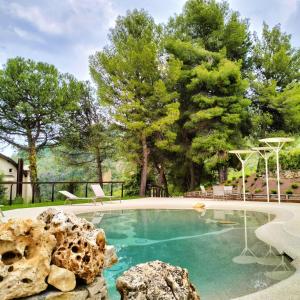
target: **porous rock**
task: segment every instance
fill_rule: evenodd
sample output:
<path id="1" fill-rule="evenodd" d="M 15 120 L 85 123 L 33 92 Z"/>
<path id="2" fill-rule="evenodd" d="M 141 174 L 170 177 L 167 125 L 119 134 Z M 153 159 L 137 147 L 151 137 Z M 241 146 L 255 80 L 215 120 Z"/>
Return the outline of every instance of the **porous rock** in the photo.
<path id="1" fill-rule="evenodd" d="M 48 278 L 48 283 L 63 292 L 71 291 L 75 288 L 76 284 L 76 279 L 74 273 L 64 268 L 57 267 L 56 265 L 51 265 L 50 270 L 50 272 Z"/>
<path id="2" fill-rule="evenodd" d="M 50 269 L 51 254 L 56 244 L 55 236 L 44 229 L 45 225 L 42 221 L 26 220 L 11 220 L 0 225 L 0 299 L 5 300 L 28 296 L 38 293 L 46 289 L 48 285 L 45 281 Z"/>
<path id="3" fill-rule="evenodd" d="M 104 259 L 104 268 L 109 268 L 117 262 L 118 262 L 118 258 L 116 252 L 115 247 L 111 245 L 107 245 L 105 246 Z"/>
<path id="4" fill-rule="evenodd" d="M 194 287 L 189 280 L 188 271 L 182 268 L 173 266 L 169 264 L 159 261 L 154 261 L 137 265 L 125 272 L 117 279 L 116 286 L 121 296 L 121 300 L 132 300 L 136 299 L 143 300 L 174 300 L 178 299 L 183 300 L 199 300 L 200 298 Z"/>
<path id="5" fill-rule="evenodd" d="M 62 211 L 50 208 L 48 209 L 38 216 L 38 219 L 44 221 L 46 224 L 46 229 L 55 236 L 57 243 L 52 256 L 52 263 L 58 266 L 71 271 L 78 277 L 84 280 L 87 284 L 92 283 L 94 279 L 102 270 L 104 265 L 105 235 L 103 229 L 96 229 L 93 224 L 71 213 L 65 213 Z"/>
<path id="6" fill-rule="evenodd" d="M 48 289 L 40 294 L 24 298 L 24 300 L 81 300 L 108 300 L 107 287 L 103 275 L 96 277 L 93 283 L 89 285 L 79 285 L 73 290 L 68 292 L 64 292 Z"/>

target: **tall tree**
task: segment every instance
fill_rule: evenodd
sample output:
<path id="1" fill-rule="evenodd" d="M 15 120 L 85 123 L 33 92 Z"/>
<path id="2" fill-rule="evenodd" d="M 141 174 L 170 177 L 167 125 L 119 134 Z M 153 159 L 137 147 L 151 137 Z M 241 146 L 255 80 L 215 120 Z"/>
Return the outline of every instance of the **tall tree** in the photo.
<path id="1" fill-rule="evenodd" d="M 286 125 L 291 123 L 286 120 L 287 115 L 284 112 L 291 111 L 295 107 L 295 116 L 297 115 L 296 110 L 298 103 L 295 97 L 297 93 L 300 76 L 300 50 L 292 47 L 291 40 L 291 36 L 281 31 L 280 24 L 270 29 L 268 25 L 264 24 L 261 38 L 259 38 L 256 34 L 252 57 L 253 63 L 253 79 L 251 83 L 252 115 L 253 124 L 256 129 L 253 135 L 262 136 L 281 130 L 288 132 L 293 127 Z M 282 102 L 282 99 L 290 100 Z"/>
<path id="2" fill-rule="evenodd" d="M 110 44 L 104 50 L 97 53 L 91 58 L 91 73 L 97 84 L 101 100 L 111 105 L 111 111 L 116 123 L 123 132 L 122 146 L 124 151 L 140 165 L 141 170 L 140 195 L 145 195 L 148 174 L 149 158 L 151 151 L 150 144 L 154 143 L 157 148 L 174 148 L 174 141 L 176 137 L 176 133 L 172 131 L 172 126 L 179 116 L 179 105 L 176 92 L 170 91 L 170 86 L 176 81 L 180 64 L 170 57 L 167 61 L 162 49 L 161 45 L 161 29 L 145 11 L 134 10 L 125 16 L 117 19 L 115 28 L 111 30 L 109 38 Z"/>
<path id="3" fill-rule="evenodd" d="M 177 88 L 180 93 L 180 105 L 181 113 L 179 123 L 180 132 L 178 135 L 182 150 L 185 155 L 185 161 L 180 165 L 189 167 L 188 182 L 190 183 L 188 188 L 193 189 L 197 181 L 196 176 L 197 169 L 204 168 L 204 164 L 208 171 L 218 170 L 220 182 L 226 180 L 226 167 L 228 163 L 227 150 L 238 144 L 245 132 L 244 125 L 247 120 L 247 108 L 250 103 L 244 96 L 248 85 L 246 80 L 242 78 L 240 63 L 228 60 L 222 52 L 212 52 L 206 50 L 196 43 L 170 39 L 167 44 L 166 49 L 182 62 L 182 70 L 180 79 Z"/>
<path id="4" fill-rule="evenodd" d="M 65 155 L 71 165 L 91 165 L 96 164 L 97 176 L 99 182 L 103 182 L 103 161 L 107 158 L 111 156 L 114 148 L 113 141 L 114 131 L 109 126 L 108 118 L 105 116 L 105 112 L 99 103 L 94 90 L 88 82 L 80 82 L 81 87 L 80 98 L 77 109 L 67 114 L 61 142 L 67 149 Z"/>
<path id="5" fill-rule="evenodd" d="M 36 158 L 38 151 L 46 147 L 54 144 L 59 134 L 61 122 L 66 111 L 76 108 L 76 98 L 78 94 L 78 86 L 76 81 L 72 76 L 59 74 L 56 68 L 52 65 L 40 62 L 36 62 L 19 57 L 16 58 L 9 59 L 0 72 L 0 139 L 19 149 L 27 152 L 30 165 L 30 174 L 32 182 L 37 182 L 38 178 Z"/>
<path id="6" fill-rule="evenodd" d="M 221 50 L 226 53 L 226 57 L 232 60 L 242 60 L 242 68 L 246 69 L 249 68 L 250 62 L 248 58 L 248 55 L 251 48 L 251 43 L 248 20 L 244 19 L 241 19 L 238 12 L 232 11 L 229 8 L 228 3 L 223 1 L 219 2 L 212 0 L 188 0 L 185 5 L 181 14 L 171 18 L 167 27 L 169 35 L 181 40 L 197 42 L 201 46 L 207 50 L 217 52 Z"/>

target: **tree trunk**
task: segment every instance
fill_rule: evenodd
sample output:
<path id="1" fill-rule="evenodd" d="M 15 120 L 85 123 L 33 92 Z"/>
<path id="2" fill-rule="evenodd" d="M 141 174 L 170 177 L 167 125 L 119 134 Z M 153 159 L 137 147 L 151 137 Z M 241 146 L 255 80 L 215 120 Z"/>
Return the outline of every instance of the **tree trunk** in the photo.
<path id="1" fill-rule="evenodd" d="M 143 197 L 144 195 L 145 197 L 146 189 L 147 180 L 148 166 L 148 162 L 149 150 L 147 144 L 146 138 L 143 134 L 142 139 L 142 171 L 141 176 L 140 191 L 139 195 Z"/>
<path id="2" fill-rule="evenodd" d="M 28 138 L 28 154 L 30 173 L 30 178 L 32 183 L 36 183 L 38 182 L 37 163 L 37 154 L 35 141 L 33 139 L 31 135 L 29 135 Z M 40 189 L 38 184 L 34 185 L 35 184 L 32 184 L 33 192 L 34 192 L 34 196 L 38 199 L 40 198 Z"/>
<path id="3" fill-rule="evenodd" d="M 164 168 L 162 164 L 155 163 L 155 166 L 157 170 L 159 177 L 159 184 L 160 186 L 164 186 L 167 198 L 169 194 L 168 189 L 168 184 Z"/>
<path id="4" fill-rule="evenodd" d="M 195 174 L 194 165 L 192 161 L 190 164 L 190 190 L 194 190 L 195 188 Z"/>
<path id="5" fill-rule="evenodd" d="M 220 183 L 224 183 L 227 179 L 228 173 L 228 171 L 226 166 L 223 166 L 218 169 L 219 177 L 219 181 Z"/>
<path id="6" fill-rule="evenodd" d="M 101 185 L 102 185 L 103 181 L 102 164 L 101 155 L 99 147 L 96 147 L 96 151 L 95 153 L 97 166 L 97 170 L 98 180 Z"/>

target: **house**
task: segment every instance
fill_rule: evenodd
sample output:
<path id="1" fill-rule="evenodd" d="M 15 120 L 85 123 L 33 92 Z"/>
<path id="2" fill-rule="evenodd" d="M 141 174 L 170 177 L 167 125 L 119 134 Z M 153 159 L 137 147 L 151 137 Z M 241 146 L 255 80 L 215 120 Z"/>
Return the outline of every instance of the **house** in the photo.
<path id="1" fill-rule="evenodd" d="M 14 199 L 18 196 L 23 198 L 26 202 L 31 200 L 32 194 L 32 188 L 30 182 L 30 172 L 28 166 L 24 166 L 22 159 L 18 159 L 18 163 L 11 158 L 4 155 L 0 153 L 0 172 L 3 176 L 3 182 L 7 183 L 5 184 L 6 192 L 6 199 Z M 23 182 L 27 182 L 27 184 L 17 184 Z"/>

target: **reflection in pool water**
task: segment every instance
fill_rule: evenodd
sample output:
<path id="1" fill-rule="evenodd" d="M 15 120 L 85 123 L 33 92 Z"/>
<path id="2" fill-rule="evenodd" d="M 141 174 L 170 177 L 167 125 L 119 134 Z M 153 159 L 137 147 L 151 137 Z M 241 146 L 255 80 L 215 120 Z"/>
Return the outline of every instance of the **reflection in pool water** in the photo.
<path id="1" fill-rule="evenodd" d="M 159 260 L 183 267 L 189 270 L 191 280 L 197 288 L 202 299 L 228 299 L 251 293 L 267 287 L 291 275 L 295 271 L 286 257 L 278 255 L 275 249 L 257 239 L 254 232 L 256 228 L 270 221 L 271 216 L 267 214 L 247 211 L 209 210 L 203 213 L 192 210 L 127 210 L 121 211 L 102 212 L 81 215 L 99 227 L 104 228 L 109 244 L 116 246 L 119 262 L 105 272 L 111 299 L 119 299 L 119 295 L 115 289 L 115 279 L 132 266 L 146 261 Z"/>

